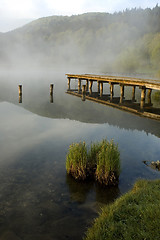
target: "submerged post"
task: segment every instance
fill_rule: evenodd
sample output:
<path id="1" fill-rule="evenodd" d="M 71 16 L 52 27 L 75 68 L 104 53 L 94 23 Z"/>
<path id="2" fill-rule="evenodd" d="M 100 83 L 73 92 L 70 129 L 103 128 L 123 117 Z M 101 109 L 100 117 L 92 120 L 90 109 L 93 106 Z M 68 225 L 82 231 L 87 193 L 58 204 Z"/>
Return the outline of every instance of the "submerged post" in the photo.
<path id="1" fill-rule="evenodd" d="M 53 95 L 53 90 L 54 84 L 50 84 L 50 95 Z"/>
<path id="2" fill-rule="evenodd" d="M 19 85 L 19 95 L 22 95 L 22 85 Z"/>
<path id="3" fill-rule="evenodd" d="M 143 87 L 141 89 L 141 98 L 140 109 L 143 110 L 144 108 L 145 103 L 146 89 L 147 88 Z"/>
<path id="4" fill-rule="evenodd" d="M 85 101 L 86 91 L 86 85 L 82 85 L 82 101 Z"/>

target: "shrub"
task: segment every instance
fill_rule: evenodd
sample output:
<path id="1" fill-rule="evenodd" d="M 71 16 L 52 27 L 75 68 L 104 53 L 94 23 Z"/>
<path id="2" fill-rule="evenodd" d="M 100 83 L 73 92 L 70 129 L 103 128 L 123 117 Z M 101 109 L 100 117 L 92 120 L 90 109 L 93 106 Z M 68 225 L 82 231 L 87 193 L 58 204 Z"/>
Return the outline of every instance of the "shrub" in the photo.
<path id="1" fill-rule="evenodd" d="M 70 145 L 68 155 L 67 153 L 66 166 L 67 173 L 72 175 L 75 179 L 84 180 L 86 179 L 87 175 L 87 150 L 85 142 L 81 143 L 82 142 L 78 143 L 72 143 L 74 144 Z"/>
<path id="2" fill-rule="evenodd" d="M 114 144 L 113 139 L 110 143 L 103 139 L 101 148 L 98 154 L 98 160 L 97 164 L 96 173 L 95 173 L 97 181 L 102 184 L 109 185 L 117 185 L 119 181 L 120 167 L 120 154 L 118 150 L 118 146 Z"/>

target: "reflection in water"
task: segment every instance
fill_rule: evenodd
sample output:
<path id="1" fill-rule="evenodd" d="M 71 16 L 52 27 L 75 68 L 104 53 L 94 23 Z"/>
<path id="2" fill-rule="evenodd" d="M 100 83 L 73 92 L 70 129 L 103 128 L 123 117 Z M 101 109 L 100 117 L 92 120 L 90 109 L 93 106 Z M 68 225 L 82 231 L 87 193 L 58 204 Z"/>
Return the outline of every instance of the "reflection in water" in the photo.
<path id="1" fill-rule="evenodd" d="M 23 94 L 19 95 L 19 103 L 22 103 L 22 95 Z"/>
<path id="2" fill-rule="evenodd" d="M 145 97 L 142 98 L 142 95 L 141 97 L 141 101 L 139 102 L 136 101 L 135 96 L 135 92 L 133 91 L 131 100 L 125 100 L 124 93 L 124 86 L 122 86 L 121 91 L 121 96 L 119 97 L 113 97 L 113 91 L 111 90 L 112 95 L 104 94 L 103 95 L 102 90 L 99 94 L 99 92 L 90 92 L 92 91 L 86 92 L 82 89 L 82 91 L 76 89 L 72 90 L 71 89 L 67 91 L 67 93 L 80 97 L 82 96 L 82 101 L 85 101 L 86 99 L 100 103 L 105 105 L 109 105 L 109 106 L 118 108 L 122 110 L 137 114 L 138 115 L 155 119 L 160 120 L 160 108 L 155 108 L 151 102 L 151 90 L 148 90 L 148 94 L 147 103 L 145 101 Z M 85 85 L 81 86 L 84 87 L 85 87 Z M 101 89 L 103 89 L 102 86 Z"/>

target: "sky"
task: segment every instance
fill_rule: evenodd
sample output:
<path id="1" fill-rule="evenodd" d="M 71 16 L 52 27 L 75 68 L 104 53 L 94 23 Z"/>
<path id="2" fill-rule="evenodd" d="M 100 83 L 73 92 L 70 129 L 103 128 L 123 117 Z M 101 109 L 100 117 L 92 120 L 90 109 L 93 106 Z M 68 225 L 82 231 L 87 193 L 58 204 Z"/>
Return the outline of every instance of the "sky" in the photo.
<path id="1" fill-rule="evenodd" d="M 75 15 L 84 13 L 89 12 L 107 12 L 112 13 L 124 10 L 127 8 L 129 9 L 137 7 L 146 8 L 148 7 L 151 8 L 155 7 L 157 3 L 160 7 L 160 0 L 0 0 L 0 32 L 6 32 L 21 26 L 37 18 L 55 15 Z"/>

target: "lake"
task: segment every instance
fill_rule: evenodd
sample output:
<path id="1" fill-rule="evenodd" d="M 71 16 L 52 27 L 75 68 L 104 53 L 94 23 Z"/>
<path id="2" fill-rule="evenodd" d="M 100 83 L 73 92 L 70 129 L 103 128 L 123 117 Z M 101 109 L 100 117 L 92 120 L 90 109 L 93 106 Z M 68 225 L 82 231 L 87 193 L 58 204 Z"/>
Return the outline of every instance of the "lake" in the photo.
<path id="1" fill-rule="evenodd" d="M 1 73 L 0 84 L 0 179 L 0 239 L 47 240 L 81 240 L 87 229 L 92 223 L 94 218 L 97 217 L 101 207 L 112 202 L 121 195 L 131 189 L 135 181 L 140 178 L 149 179 L 155 179 L 160 178 L 160 172 L 150 168 L 143 163 L 143 161 L 155 161 L 160 160 L 160 121 L 145 118 L 114 108 L 89 101 L 90 100 L 83 101 L 79 98 L 66 93 L 67 87 L 67 79 L 65 73 L 56 73 L 51 71 L 31 72 L 26 71 L 19 73 Z M 88 145 L 94 141 L 100 141 L 104 138 L 113 139 L 119 146 L 122 169 L 118 187 L 112 187 L 108 188 L 100 186 L 94 182 L 90 181 L 85 183 L 77 182 L 66 174 L 65 164 L 67 152 L 70 144 L 74 142 L 85 141 Z M 18 84 L 22 84 L 22 103 L 19 103 L 18 88 Z M 51 102 L 49 91 L 50 83 L 54 84 L 53 98 Z"/>

